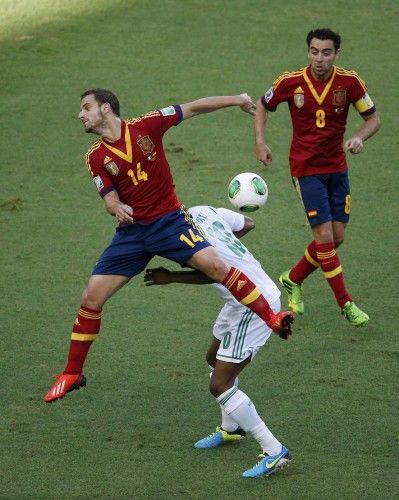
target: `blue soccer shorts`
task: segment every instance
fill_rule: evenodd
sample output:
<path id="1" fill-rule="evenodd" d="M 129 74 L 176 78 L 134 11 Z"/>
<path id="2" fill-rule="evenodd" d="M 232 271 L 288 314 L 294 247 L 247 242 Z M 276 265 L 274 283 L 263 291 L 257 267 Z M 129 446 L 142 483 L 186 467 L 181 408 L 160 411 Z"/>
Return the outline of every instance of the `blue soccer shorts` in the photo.
<path id="1" fill-rule="evenodd" d="M 293 177 L 293 182 L 303 204 L 307 218 L 311 226 L 330 221 L 339 221 L 345 223 L 349 221 L 351 201 L 348 171 L 336 173 L 310 175 L 312 176 Z"/>
<path id="2" fill-rule="evenodd" d="M 131 278 L 144 270 L 151 259 L 156 255 L 163 257 L 181 264 L 185 263 L 198 251 L 211 245 L 200 230 L 192 221 L 191 215 L 182 207 L 148 224 L 138 223 L 126 224 L 118 227 L 112 241 L 100 257 L 92 272 L 93 275 L 121 275 Z"/>

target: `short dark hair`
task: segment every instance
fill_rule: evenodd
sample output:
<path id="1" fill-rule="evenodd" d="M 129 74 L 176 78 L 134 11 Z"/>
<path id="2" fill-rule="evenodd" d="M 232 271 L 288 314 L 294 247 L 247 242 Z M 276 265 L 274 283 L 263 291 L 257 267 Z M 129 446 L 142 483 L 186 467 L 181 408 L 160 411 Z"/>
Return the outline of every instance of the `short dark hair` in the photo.
<path id="1" fill-rule="evenodd" d="M 306 38 L 308 49 L 311 41 L 314 37 L 320 40 L 332 40 L 336 51 L 340 48 L 341 42 L 341 37 L 338 32 L 334 32 L 328 28 L 318 28 L 320 29 L 311 30 L 308 34 Z"/>
<path id="2" fill-rule="evenodd" d="M 98 88 L 94 89 L 88 90 L 81 95 L 81 99 L 89 95 L 93 95 L 95 99 L 99 104 L 108 103 L 110 104 L 112 110 L 115 115 L 120 116 L 120 106 L 119 101 L 115 94 L 109 90 Z"/>

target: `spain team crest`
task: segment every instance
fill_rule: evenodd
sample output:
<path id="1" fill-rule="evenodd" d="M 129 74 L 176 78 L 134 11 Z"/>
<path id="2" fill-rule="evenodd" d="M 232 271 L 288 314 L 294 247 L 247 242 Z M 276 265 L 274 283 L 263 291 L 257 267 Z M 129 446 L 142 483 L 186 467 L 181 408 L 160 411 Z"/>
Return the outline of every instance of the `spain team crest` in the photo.
<path id="1" fill-rule="evenodd" d="M 145 136 L 141 138 L 140 138 L 138 142 L 137 143 L 139 146 L 142 152 L 146 155 L 152 152 L 155 146 L 154 145 L 149 136 Z"/>
<path id="2" fill-rule="evenodd" d="M 106 169 L 110 174 L 114 176 L 118 175 L 119 171 L 118 166 L 112 161 L 110 162 L 108 162 L 105 167 L 106 167 Z"/>
<path id="3" fill-rule="evenodd" d="M 341 107 L 345 105 L 346 103 L 346 93 L 347 93 L 345 89 L 339 89 L 333 91 L 333 105 L 339 107 Z"/>

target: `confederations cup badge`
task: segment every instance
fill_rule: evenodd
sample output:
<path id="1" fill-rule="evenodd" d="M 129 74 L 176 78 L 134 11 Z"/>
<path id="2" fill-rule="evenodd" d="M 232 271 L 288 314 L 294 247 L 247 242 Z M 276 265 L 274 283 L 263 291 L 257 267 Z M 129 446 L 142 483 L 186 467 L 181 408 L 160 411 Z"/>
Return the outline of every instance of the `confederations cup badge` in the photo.
<path id="1" fill-rule="evenodd" d="M 298 93 L 294 95 L 294 102 L 297 108 L 302 108 L 304 104 L 304 94 L 302 93 Z"/>

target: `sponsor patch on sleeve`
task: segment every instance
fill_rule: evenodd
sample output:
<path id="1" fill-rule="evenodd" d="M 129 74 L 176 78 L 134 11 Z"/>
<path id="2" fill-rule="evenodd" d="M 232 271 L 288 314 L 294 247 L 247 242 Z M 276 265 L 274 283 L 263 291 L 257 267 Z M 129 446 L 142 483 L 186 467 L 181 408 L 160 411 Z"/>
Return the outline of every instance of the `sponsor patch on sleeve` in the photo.
<path id="1" fill-rule="evenodd" d="M 272 86 L 265 94 L 264 96 L 266 103 L 270 103 L 268 102 L 272 99 L 273 95 L 273 91 Z"/>
<path id="2" fill-rule="evenodd" d="M 100 176 L 97 176 L 93 178 L 93 179 L 99 193 L 104 186 L 103 182 Z"/>
<path id="3" fill-rule="evenodd" d="M 169 106 L 160 110 L 161 114 L 164 116 L 169 116 L 174 115 L 176 114 L 176 110 L 175 110 L 174 106 Z"/>

